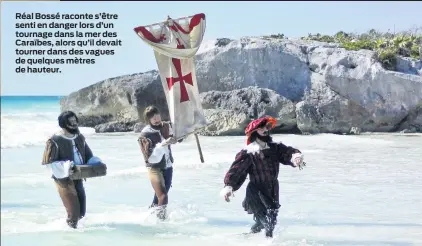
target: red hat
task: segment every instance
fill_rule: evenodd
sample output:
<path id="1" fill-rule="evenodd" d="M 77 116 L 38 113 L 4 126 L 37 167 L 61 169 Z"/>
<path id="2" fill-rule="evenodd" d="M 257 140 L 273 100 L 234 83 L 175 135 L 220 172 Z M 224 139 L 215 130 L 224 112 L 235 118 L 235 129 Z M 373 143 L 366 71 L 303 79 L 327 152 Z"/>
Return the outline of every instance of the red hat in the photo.
<path id="1" fill-rule="evenodd" d="M 245 133 L 247 137 L 247 145 L 251 144 L 250 143 L 250 138 L 251 134 L 259 129 L 264 127 L 268 130 L 270 130 L 274 128 L 276 124 L 277 120 L 270 116 L 267 116 L 254 120 L 248 124 L 248 125 L 245 130 Z"/>

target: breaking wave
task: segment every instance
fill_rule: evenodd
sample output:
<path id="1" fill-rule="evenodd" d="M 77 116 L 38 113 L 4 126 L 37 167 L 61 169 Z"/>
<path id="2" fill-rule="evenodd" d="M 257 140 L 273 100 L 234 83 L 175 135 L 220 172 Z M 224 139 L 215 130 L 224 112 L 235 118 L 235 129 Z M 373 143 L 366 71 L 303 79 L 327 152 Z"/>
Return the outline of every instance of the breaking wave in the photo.
<path id="1" fill-rule="evenodd" d="M 60 130 L 60 129 L 57 123 L 58 112 L 42 112 L 32 113 L 27 112 L 23 113 L 1 114 L 1 149 L 12 148 L 20 148 L 39 145 L 43 145 L 49 136 Z M 87 135 L 95 133 L 94 128 L 86 128 L 82 127 L 80 129 L 83 134 Z"/>

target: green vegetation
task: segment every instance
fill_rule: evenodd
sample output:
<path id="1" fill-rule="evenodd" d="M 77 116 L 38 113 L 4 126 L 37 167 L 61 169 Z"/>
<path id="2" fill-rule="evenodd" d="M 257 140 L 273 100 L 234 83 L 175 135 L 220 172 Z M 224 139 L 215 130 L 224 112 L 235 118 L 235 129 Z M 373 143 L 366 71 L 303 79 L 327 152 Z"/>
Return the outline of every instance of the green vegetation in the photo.
<path id="1" fill-rule="evenodd" d="M 312 40 L 331 43 L 339 43 L 347 50 L 359 50 L 363 49 L 375 51 L 375 58 L 382 64 L 385 69 L 391 70 L 395 70 L 397 60 L 397 56 L 407 57 L 411 57 L 416 59 L 420 59 L 422 55 L 422 35 L 420 31 L 422 28 L 416 28 L 415 30 L 402 32 L 395 34 L 389 32 L 383 33 L 372 29 L 365 33 L 361 34 L 346 33 L 341 31 L 337 33 L 333 36 L 317 34 L 316 35 L 310 34 L 306 37 L 300 38 L 303 40 Z"/>
<path id="2" fill-rule="evenodd" d="M 280 34 L 280 33 L 275 35 L 273 34 L 269 36 L 265 35 L 267 36 L 263 36 L 261 37 L 265 40 L 278 39 L 282 39 L 287 38 L 283 35 L 285 34 Z"/>
<path id="3" fill-rule="evenodd" d="M 365 33 L 360 34 L 352 33 L 348 33 L 341 31 L 332 36 L 328 35 L 316 34 L 310 34 L 306 37 L 300 38 L 303 40 L 311 40 L 330 43 L 338 43 L 347 50 L 363 50 L 361 49 L 371 50 L 375 52 L 374 56 L 382 65 L 386 69 L 391 70 L 395 70 L 397 61 L 397 56 L 410 57 L 417 59 L 421 59 L 422 55 L 422 27 L 411 30 L 395 33 L 387 32 L 383 33 L 372 29 Z M 281 39 L 288 38 L 283 34 L 276 34 L 278 35 L 263 36 L 263 38 L 268 40 L 275 39 Z"/>

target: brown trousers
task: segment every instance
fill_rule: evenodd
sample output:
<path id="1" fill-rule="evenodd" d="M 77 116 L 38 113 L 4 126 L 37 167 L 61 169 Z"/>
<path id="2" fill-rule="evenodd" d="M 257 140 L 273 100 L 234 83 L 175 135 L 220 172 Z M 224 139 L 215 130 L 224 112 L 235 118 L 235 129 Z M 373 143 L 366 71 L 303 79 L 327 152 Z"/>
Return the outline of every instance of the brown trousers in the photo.
<path id="1" fill-rule="evenodd" d="M 67 222 L 70 227 L 76 228 L 79 220 L 85 216 L 86 208 L 86 197 L 84 188 L 82 180 L 77 180 L 65 179 L 57 180 L 56 178 L 55 182 L 58 192 L 65 208 L 67 212 Z"/>
<path id="2" fill-rule="evenodd" d="M 172 167 L 165 169 L 152 168 L 148 168 L 148 176 L 150 180 L 152 186 L 155 192 L 153 202 L 151 207 L 158 207 L 157 216 L 160 220 L 165 220 L 167 216 L 166 208 L 168 203 L 168 193 L 172 183 L 173 168 Z"/>
<path id="3" fill-rule="evenodd" d="M 168 201 L 168 197 L 165 180 L 162 169 L 154 168 L 148 168 L 148 177 L 154 190 L 155 194 L 153 202 L 153 205 L 158 206 L 160 206 L 167 205 Z M 156 204 L 154 204 L 155 197 L 157 197 Z"/>

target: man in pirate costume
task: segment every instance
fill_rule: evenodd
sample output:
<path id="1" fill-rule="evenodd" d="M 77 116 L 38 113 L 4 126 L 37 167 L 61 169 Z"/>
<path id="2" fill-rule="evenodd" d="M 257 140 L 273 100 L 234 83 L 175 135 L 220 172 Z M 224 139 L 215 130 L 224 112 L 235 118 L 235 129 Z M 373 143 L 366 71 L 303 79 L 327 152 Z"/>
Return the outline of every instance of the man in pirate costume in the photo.
<path id="1" fill-rule="evenodd" d="M 60 114 L 58 118 L 58 123 L 62 130 L 50 137 L 47 141 L 41 164 L 51 167 L 53 173 L 52 177 L 55 182 L 58 192 L 65 207 L 67 212 L 67 224 L 72 228 L 77 229 L 78 221 L 85 216 L 86 208 L 86 195 L 82 180 L 73 180 L 69 177 L 72 175 L 74 166 L 86 164 L 93 156 L 91 149 L 85 141 L 85 137 L 79 132 L 78 125 L 78 117 L 71 111 L 65 111 Z"/>
<path id="2" fill-rule="evenodd" d="M 181 140 L 177 141 L 173 136 L 173 133 L 171 123 L 162 121 L 160 112 L 158 108 L 154 106 L 148 106 L 144 112 L 144 120 L 147 124 L 141 132 L 138 142 L 142 152 L 148 172 L 148 176 L 155 193 L 151 207 L 157 207 L 158 209 L 157 217 L 163 221 L 166 217 L 166 207 L 168 203 L 168 193 L 172 184 L 173 174 L 173 167 L 174 159 L 170 145 L 183 141 Z"/>
<path id="3" fill-rule="evenodd" d="M 232 164 L 225 176 L 224 181 L 225 186 L 221 192 L 227 202 L 230 201 L 229 197 L 242 186 L 245 181 L 248 174 L 250 181 L 246 189 L 246 195 L 242 205 L 246 212 L 254 215 L 255 224 L 251 227 L 251 233 L 257 233 L 264 229 L 267 237 L 272 237 L 274 228 L 277 222 L 278 210 L 280 206 L 279 201 L 279 186 L 278 177 L 280 164 L 301 168 L 306 165 L 303 161 L 303 156 L 299 150 L 292 147 L 287 146 L 282 143 L 275 143 L 269 135 L 269 130 L 275 127 L 276 121 L 273 117 L 264 117 L 250 122 L 245 131 L 247 138 L 247 146 L 236 154 L 235 160 Z"/>

